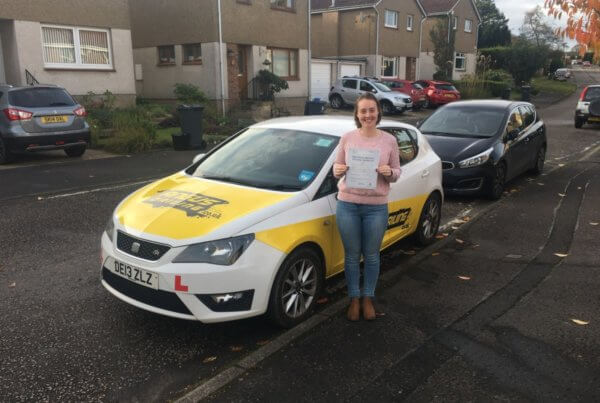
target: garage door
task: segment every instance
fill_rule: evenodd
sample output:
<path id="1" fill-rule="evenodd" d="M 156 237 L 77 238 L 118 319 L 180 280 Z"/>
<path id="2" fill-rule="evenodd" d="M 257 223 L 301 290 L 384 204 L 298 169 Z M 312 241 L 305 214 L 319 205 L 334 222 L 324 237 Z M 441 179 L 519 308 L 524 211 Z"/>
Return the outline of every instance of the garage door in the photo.
<path id="1" fill-rule="evenodd" d="M 360 65 L 348 64 L 341 64 L 340 69 L 340 74 L 342 77 L 345 76 L 360 76 Z"/>
<path id="2" fill-rule="evenodd" d="M 327 100 L 331 84 L 331 69 L 329 63 L 311 63 L 311 96 L 314 98 L 319 98 L 323 100 Z"/>

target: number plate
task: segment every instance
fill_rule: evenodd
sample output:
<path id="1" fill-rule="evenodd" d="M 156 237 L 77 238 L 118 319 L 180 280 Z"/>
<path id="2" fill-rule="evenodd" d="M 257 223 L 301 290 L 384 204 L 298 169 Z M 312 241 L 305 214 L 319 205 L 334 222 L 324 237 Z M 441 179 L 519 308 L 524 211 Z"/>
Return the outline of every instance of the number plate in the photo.
<path id="1" fill-rule="evenodd" d="M 114 261 L 112 269 L 113 273 L 129 280 L 135 283 L 154 289 L 158 289 L 158 274 L 115 260 Z"/>
<path id="2" fill-rule="evenodd" d="M 454 98 L 454 95 L 452 94 L 445 94 L 444 96 L 448 98 Z"/>
<path id="3" fill-rule="evenodd" d="M 41 117 L 42 124 L 43 123 L 64 123 L 68 122 L 68 116 L 60 115 L 62 116 L 45 116 Z"/>
<path id="4" fill-rule="evenodd" d="M 600 117 L 589 117 L 588 120 L 589 121 L 597 122 L 600 121 Z"/>

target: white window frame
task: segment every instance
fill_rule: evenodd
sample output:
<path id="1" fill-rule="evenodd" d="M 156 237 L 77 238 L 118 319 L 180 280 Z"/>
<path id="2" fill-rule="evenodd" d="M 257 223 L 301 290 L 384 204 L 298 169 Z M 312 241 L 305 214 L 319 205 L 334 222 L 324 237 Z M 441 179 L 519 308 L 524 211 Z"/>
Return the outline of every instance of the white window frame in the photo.
<path id="1" fill-rule="evenodd" d="M 465 19 L 464 32 L 471 33 L 472 31 L 472 20 L 468 19 Z"/>
<path id="2" fill-rule="evenodd" d="M 394 78 L 398 76 L 398 61 L 396 57 L 387 57 L 383 56 L 382 58 L 381 73 L 381 77 L 389 77 Z M 392 61 L 393 65 L 393 71 L 391 76 L 386 76 L 384 75 L 385 69 L 385 62 L 388 61 Z"/>
<path id="3" fill-rule="evenodd" d="M 454 62 L 455 70 L 460 71 L 466 71 L 466 57 L 464 53 L 459 52 L 455 52 L 455 58 Z M 462 59 L 462 67 L 457 67 L 457 60 L 460 60 L 458 59 Z"/>
<path id="4" fill-rule="evenodd" d="M 51 69 L 66 69 L 89 70 L 113 70 L 113 61 L 112 48 L 111 33 L 109 29 L 105 29 L 79 26 L 70 26 L 47 24 L 42 24 L 40 30 L 40 37 L 42 48 L 42 59 L 44 63 L 44 68 Z M 44 43 L 43 28 L 51 28 L 70 29 L 73 34 L 73 41 L 75 52 L 75 63 L 59 63 L 45 62 L 43 51 Z M 107 41 L 109 64 L 84 64 L 81 60 L 81 48 L 79 30 L 101 32 L 106 33 L 107 37 Z"/>
<path id="5" fill-rule="evenodd" d="M 398 28 L 398 11 L 390 10 L 385 9 L 385 16 L 384 20 L 385 22 L 385 27 L 392 28 Z M 389 25 L 388 20 L 388 16 L 394 16 L 394 23 Z"/>
<path id="6" fill-rule="evenodd" d="M 413 31 L 413 27 L 414 19 L 413 15 L 407 15 L 406 30 L 409 31 Z"/>
<path id="7" fill-rule="evenodd" d="M 457 30 L 458 22 L 458 16 L 453 16 L 453 29 L 456 30 Z"/>

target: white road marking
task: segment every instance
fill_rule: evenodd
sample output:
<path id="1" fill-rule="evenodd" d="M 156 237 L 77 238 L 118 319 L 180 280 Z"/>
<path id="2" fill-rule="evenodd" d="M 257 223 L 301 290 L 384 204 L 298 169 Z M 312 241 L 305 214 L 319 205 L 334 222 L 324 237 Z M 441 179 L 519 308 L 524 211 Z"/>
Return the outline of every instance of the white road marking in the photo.
<path id="1" fill-rule="evenodd" d="M 55 195 L 46 197 L 38 196 L 36 200 L 47 200 L 52 199 L 69 197 L 98 192 L 103 191 L 109 191 L 148 183 L 155 181 L 157 179 L 151 179 L 143 181 L 124 184 L 106 187 L 92 189 L 90 190 L 68 193 Z"/>

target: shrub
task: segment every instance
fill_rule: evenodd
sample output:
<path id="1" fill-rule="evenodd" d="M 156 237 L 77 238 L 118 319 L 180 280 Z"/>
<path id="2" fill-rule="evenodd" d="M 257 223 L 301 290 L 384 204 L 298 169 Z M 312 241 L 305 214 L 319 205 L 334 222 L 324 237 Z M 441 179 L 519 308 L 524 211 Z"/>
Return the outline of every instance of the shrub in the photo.
<path id="1" fill-rule="evenodd" d="M 277 75 L 266 69 L 263 69 L 258 72 L 256 79 L 259 86 L 259 92 L 260 90 L 259 98 L 262 100 L 274 100 L 274 94 L 289 88 L 287 81 L 281 78 Z"/>
<path id="2" fill-rule="evenodd" d="M 109 151 L 117 153 L 133 153 L 150 150 L 153 144 L 153 141 L 144 128 L 140 127 L 128 127 L 118 131 L 114 137 L 108 139 L 105 144 L 105 148 Z"/>
<path id="3" fill-rule="evenodd" d="M 196 86 L 191 84 L 177 83 L 176 82 L 174 92 L 178 101 L 183 104 L 202 104 L 206 103 L 207 99 L 206 95 Z"/>
<path id="4" fill-rule="evenodd" d="M 509 72 L 505 70 L 501 69 L 493 69 L 486 72 L 486 79 L 490 81 L 500 82 L 511 83 L 513 82 L 513 78 Z"/>

